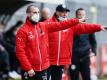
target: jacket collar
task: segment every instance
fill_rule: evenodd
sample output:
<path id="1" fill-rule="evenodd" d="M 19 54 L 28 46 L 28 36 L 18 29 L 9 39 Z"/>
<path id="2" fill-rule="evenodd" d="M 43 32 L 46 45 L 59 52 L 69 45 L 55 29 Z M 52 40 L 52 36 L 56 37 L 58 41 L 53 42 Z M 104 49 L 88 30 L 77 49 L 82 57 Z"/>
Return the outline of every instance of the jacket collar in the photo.
<path id="1" fill-rule="evenodd" d="M 56 16 L 55 13 L 52 17 L 52 21 L 53 20 L 57 22 L 58 21 Z"/>
<path id="2" fill-rule="evenodd" d="M 28 19 L 27 18 L 25 23 L 28 25 L 32 27 L 36 27 L 35 26 L 32 22 L 31 24 L 31 21 Z"/>

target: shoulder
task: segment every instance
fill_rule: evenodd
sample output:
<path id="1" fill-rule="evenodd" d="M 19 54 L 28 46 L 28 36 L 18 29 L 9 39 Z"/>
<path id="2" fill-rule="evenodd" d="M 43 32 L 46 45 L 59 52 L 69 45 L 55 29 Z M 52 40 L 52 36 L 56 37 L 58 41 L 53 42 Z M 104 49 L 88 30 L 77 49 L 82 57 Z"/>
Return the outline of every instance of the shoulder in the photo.
<path id="1" fill-rule="evenodd" d="M 23 24 L 18 31 L 17 34 L 26 33 L 27 33 L 27 25 L 25 24 Z"/>
<path id="2" fill-rule="evenodd" d="M 46 20 L 45 22 L 56 21 L 57 21 L 56 17 L 54 16 L 52 16 L 52 17 Z"/>

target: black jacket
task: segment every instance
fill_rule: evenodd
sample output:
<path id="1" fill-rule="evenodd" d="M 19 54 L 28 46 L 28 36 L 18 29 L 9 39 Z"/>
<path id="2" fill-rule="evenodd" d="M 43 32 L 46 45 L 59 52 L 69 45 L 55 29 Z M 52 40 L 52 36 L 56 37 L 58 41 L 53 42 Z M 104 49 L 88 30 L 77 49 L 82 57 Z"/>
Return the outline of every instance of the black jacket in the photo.
<path id="1" fill-rule="evenodd" d="M 96 53 L 96 45 L 97 47 L 95 36 L 94 34 L 81 34 L 83 35 L 75 36 L 74 39 L 73 51 L 74 55 L 76 53 L 84 53 L 82 54 L 89 52 L 91 48 L 92 52 Z"/>
<path id="2" fill-rule="evenodd" d="M 7 53 L 15 52 L 15 46 L 12 45 L 8 42 L 6 40 L 4 36 L 4 33 L 0 33 L 0 44 L 9 52 Z M 12 39 L 11 42 L 13 42 Z"/>

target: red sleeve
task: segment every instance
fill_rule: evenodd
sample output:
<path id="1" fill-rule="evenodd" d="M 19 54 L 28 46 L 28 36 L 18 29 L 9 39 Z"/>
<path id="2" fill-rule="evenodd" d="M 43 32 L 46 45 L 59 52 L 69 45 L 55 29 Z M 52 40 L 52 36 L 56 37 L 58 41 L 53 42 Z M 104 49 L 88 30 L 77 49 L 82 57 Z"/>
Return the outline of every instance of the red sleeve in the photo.
<path id="1" fill-rule="evenodd" d="M 78 24 L 74 26 L 74 34 L 76 35 L 85 34 L 97 32 L 101 30 L 101 25 L 95 24 L 88 24 L 84 23 L 86 24 Z"/>
<path id="2" fill-rule="evenodd" d="M 24 70 L 28 71 L 28 70 L 32 69 L 31 65 L 28 59 L 27 58 L 26 54 L 25 53 L 26 39 L 27 36 L 26 35 L 24 31 L 20 30 L 19 30 L 16 36 L 16 55 L 18 59 L 21 64 L 21 65 L 24 69 Z"/>
<path id="3" fill-rule="evenodd" d="M 49 32 L 53 32 L 66 29 L 71 27 L 79 23 L 79 20 L 77 19 L 70 19 L 68 20 L 67 20 L 59 22 L 45 22 L 45 26 L 47 27 Z"/>

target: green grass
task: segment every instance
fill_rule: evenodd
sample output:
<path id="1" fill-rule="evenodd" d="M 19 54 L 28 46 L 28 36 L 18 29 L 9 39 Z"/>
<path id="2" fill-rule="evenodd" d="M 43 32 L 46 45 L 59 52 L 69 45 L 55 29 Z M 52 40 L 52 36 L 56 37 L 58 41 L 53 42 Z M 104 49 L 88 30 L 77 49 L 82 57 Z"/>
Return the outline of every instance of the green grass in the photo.
<path id="1" fill-rule="evenodd" d="M 8 79 L 11 80 L 22 80 L 20 79 Z"/>
<path id="2" fill-rule="evenodd" d="M 102 78 L 104 79 L 98 79 L 101 80 L 107 80 L 107 78 Z"/>
<path id="3" fill-rule="evenodd" d="M 101 79 L 103 80 L 107 80 L 107 76 L 106 78 Z"/>
<path id="4" fill-rule="evenodd" d="M 107 75 L 106 77 L 98 79 L 99 80 L 107 80 Z"/>
<path id="5" fill-rule="evenodd" d="M 21 79 L 12 79 L 12 78 L 9 78 L 8 80 L 21 80 Z M 2 80 L 0 76 L 0 80 Z M 3 79 L 3 80 L 5 80 Z M 6 80 L 7 80 L 7 79 Z"/>

